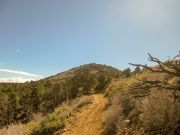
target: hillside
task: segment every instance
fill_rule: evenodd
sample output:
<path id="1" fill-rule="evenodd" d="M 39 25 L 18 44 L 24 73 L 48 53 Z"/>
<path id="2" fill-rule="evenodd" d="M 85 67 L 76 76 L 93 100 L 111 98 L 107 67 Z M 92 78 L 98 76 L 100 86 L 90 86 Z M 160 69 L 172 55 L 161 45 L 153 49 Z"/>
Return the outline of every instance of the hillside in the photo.
<path id="1" fill-rule="evenodd" d="M 21 122 L 21 124 L 10 125 L 9 128 L 4 128 L 0 130 L 0 134 L 4 135 L 8 133 L 13 132 L 10 135 L 60 135 L 122 135 L 126 134 L 141 135 L 175 135 L 179 133 L 180 106 L 180 79 L 178 75 L 179 65 L 179 60 L 172 63 L 165 62 L 166 67 L 164 70 L 162 66 L 149 67 L 141 69 L 138 67 L 133 71 L 126 69 L 122 72 L 112 67 L 96 64 L 89 64 L 74 68 L 68 71 L 44 79 L 39 81 L 21 84 L 1 84 L 0 87 L 0 104 L 1 109 L 0 113 L 1 123 L 1 127 L 3 127 L 13 123 Z"/>
<path id="2" fill-rule="evenodd" d="M 89 64 L 77 67 L 65 72 L 57 74 L 57 75 L 50 77 L 37 81 L 28 82 L 20 84 L 12 83 L 0 83 L 0 109 L 1 107 L 0 116 L 0 127 L 8 125 L 12 123 L 19 122 L 26 123 L 31 120 L 33 113 L 42 112 L 40 113 L 46 114 L 51 112 L 60 104 L 64 101 L 70 100 L 83 95 L 88 95 L 95 92 L 99 92 L 103 90 L 109 84 L 112 79 L 120 76 L 121 72 L 113 67 L 97 64 Z"/>
<path id="3" fill-rule="evenodd" d="M 88 64 L 82 65 L 78 67 L 76 67 L 64 72 L 56 74 L 56 75 L 46 78 L 46 79 L 54 81 L 62 81 L 72 77 L 78 73 L 82 71 L 88 70 L 91 74 L 95 74 L 99 72 L 105 72 L 110 75 L 113 76 L 117 77 L 121 75 L 121 71 L 117 69 L 110 66 L 100 64 L 90 63 L 92 64 Z"/>
<path id="4" fill-rule="evenodd" d="M 154 61 L 160 64 L 154 67 L 147 67 L 147 65 L 134 64 L 144 68 L 137 74 L 126 78 L 121 78 L 115 79 L 110 83 L 106 89 L 105 95 L 109 98 L 110 105 L 105 115 L 105 126 L 104 135 L 122 135 L 126 134 L 141 135 L 180 135 L 180 78 L 179 74 L 180 68 L 180 61 L 167 61 L 163 63 L 158 59 L 150 56 L 150 60 Z"/>

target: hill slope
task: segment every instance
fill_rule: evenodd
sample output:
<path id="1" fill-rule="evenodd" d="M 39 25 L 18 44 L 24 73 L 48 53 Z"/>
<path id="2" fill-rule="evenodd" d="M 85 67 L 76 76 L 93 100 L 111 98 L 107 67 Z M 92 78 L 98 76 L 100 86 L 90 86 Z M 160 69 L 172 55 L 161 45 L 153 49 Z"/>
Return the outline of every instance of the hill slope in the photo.
<path id="1" fill-rule="evenodd" d="M 65 101 L 70 100 L 83 95 L 87 95 L 95 92 L 99 92 L 102 90 L 110 83 L 111 79 L 118 77 L 121 73 L 121 71 L 109 66 L 97 64 L 88 64 L 78 67 L 74 68 L 68 71 L 37 81 L 28 82 L 20 84 L 13 83 L 1 83 L 0 86 L 0 128 L 15 122 L 19 122 L 26 123 L 32 119 L 33 113 L 42 112 L 40 113 L 46 114 L 54 111 L 55 108 L 60 104 Z"/>
<path id="2" fill-rule="evenodd" d="M 92 64 L 88 64 L 82 65 L 78 67 L 76 67 L 64 72 L 56 74 L 56 75 L 46 78 L 46 79 L 54 81 L 58 81 L 65 80 L 72 77 L 82 71 L 88 70 L 89 72 L 90 70 L 90 73 L 94 74 L 98 72 L 105 72 L 112 76 L 116 76 L 117 77 L 121 75 L 121 71 L 117 69 L 110 66 L 100 64 L 90 63 Z"/>
<path id="3" fill-rule="evenodd" d="M 20 84 L 0 84 L 0 109 L 1 107 L 0 116 L 0 126 L 4 126 L 16 122 L 29 123 L 18 126 L 20 128 L 18 132 L 25 126 L 30 125 L 29 134 L 34 135 L 56 135 L 61 133 L 64 135 L 101 135 L 116 135 L 133 134 L 138 135 L 145 134 L 149 135 L 154 134 L 168 134 L 170 135 L 176 132 L 179 133 L 180 109 L 180 78 L 164 72 L 159 73 L 146 70 L 145 68 L 135 73 L 128 72 L 128 76 L 123 76 L 119 70 L 104 65 L 92 64 L 88 64 L 70 70 L 42 80 L 35 82 Z M 32 119 L 32 113 L 41 113 L 44 115 L 42 119 L 34 123 Z M 90 95 L 95 99 L 92 102 L 90 96 L 83 98 L 83 95 Z M 156 67 L 152 68 L 157 70 L 161 67 Z M 4 133 L 12 128 L 11 128 L 5 129 Z M 105 93 L 106 99 L 103 94 L 96 94 L 99 93 Z M 78 97 L 81 99 L 77 101 Z"/>

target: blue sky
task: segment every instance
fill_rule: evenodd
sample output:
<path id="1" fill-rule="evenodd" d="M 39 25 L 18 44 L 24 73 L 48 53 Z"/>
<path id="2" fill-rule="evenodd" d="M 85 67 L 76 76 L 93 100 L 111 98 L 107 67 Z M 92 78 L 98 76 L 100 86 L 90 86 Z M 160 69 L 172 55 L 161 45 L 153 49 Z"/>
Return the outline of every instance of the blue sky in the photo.
<path id="1" fill-rule="evenodd" d="M 8 78 L 20 76 L 21 78 L 34 77 L 19 73 L 3 71 L 5 69 L 15 71 L 21 71 L 39 75 L 39 77 L 52 75 L 79 65 L 93 62 L 110 65 L 122 69 L 129 67 L 128 62 L 145 64 L 148 63 L 147 58 L 148 51 L 162 60 L 166 60 L 168 56 L 174 56 L 180 49 L 180 1 L 178 0 L 37 0 L 0 0 L 0 77 L 3 78 L 8 77 Z"/>

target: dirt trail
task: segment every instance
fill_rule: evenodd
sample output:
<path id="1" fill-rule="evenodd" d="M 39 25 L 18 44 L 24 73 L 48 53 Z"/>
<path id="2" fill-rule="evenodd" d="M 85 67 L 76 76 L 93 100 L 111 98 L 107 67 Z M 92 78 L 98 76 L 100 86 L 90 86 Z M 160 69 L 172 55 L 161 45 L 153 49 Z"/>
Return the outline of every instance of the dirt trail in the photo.
<path id="1" fill-rule="evenodd" d="M 100 135 L 102 133 L 103 127 L 103 123 L 102 123 L 104 111 L 103 109 L 104 109 L 107 103 L 107 101 L 103 94 L 94 94 L 93 96 L 94 98 L 93 103 L 89 105 L 80 112 L 75 116 L 74 117 L 72 121 L 73 121 L 69 126 L 69 130 L 68 130 L 61 134 L 63 135 Z"/>

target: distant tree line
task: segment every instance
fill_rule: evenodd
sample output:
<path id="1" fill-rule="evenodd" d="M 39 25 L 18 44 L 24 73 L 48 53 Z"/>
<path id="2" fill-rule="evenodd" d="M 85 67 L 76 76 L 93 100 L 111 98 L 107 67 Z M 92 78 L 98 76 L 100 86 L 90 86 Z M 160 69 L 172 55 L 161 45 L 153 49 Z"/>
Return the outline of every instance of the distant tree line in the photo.
<path id="1" fill-rule="evenodd" d="M 138 66 L 133 70 L 135 71 L 131 71 L 131 69 L 129 68 L 124 69 L 122 72 L 122 76 L 125 77 L 129 77 L 137 74 L 140 73 L 141 69 L 140 70 L 140 66 Z"/>

